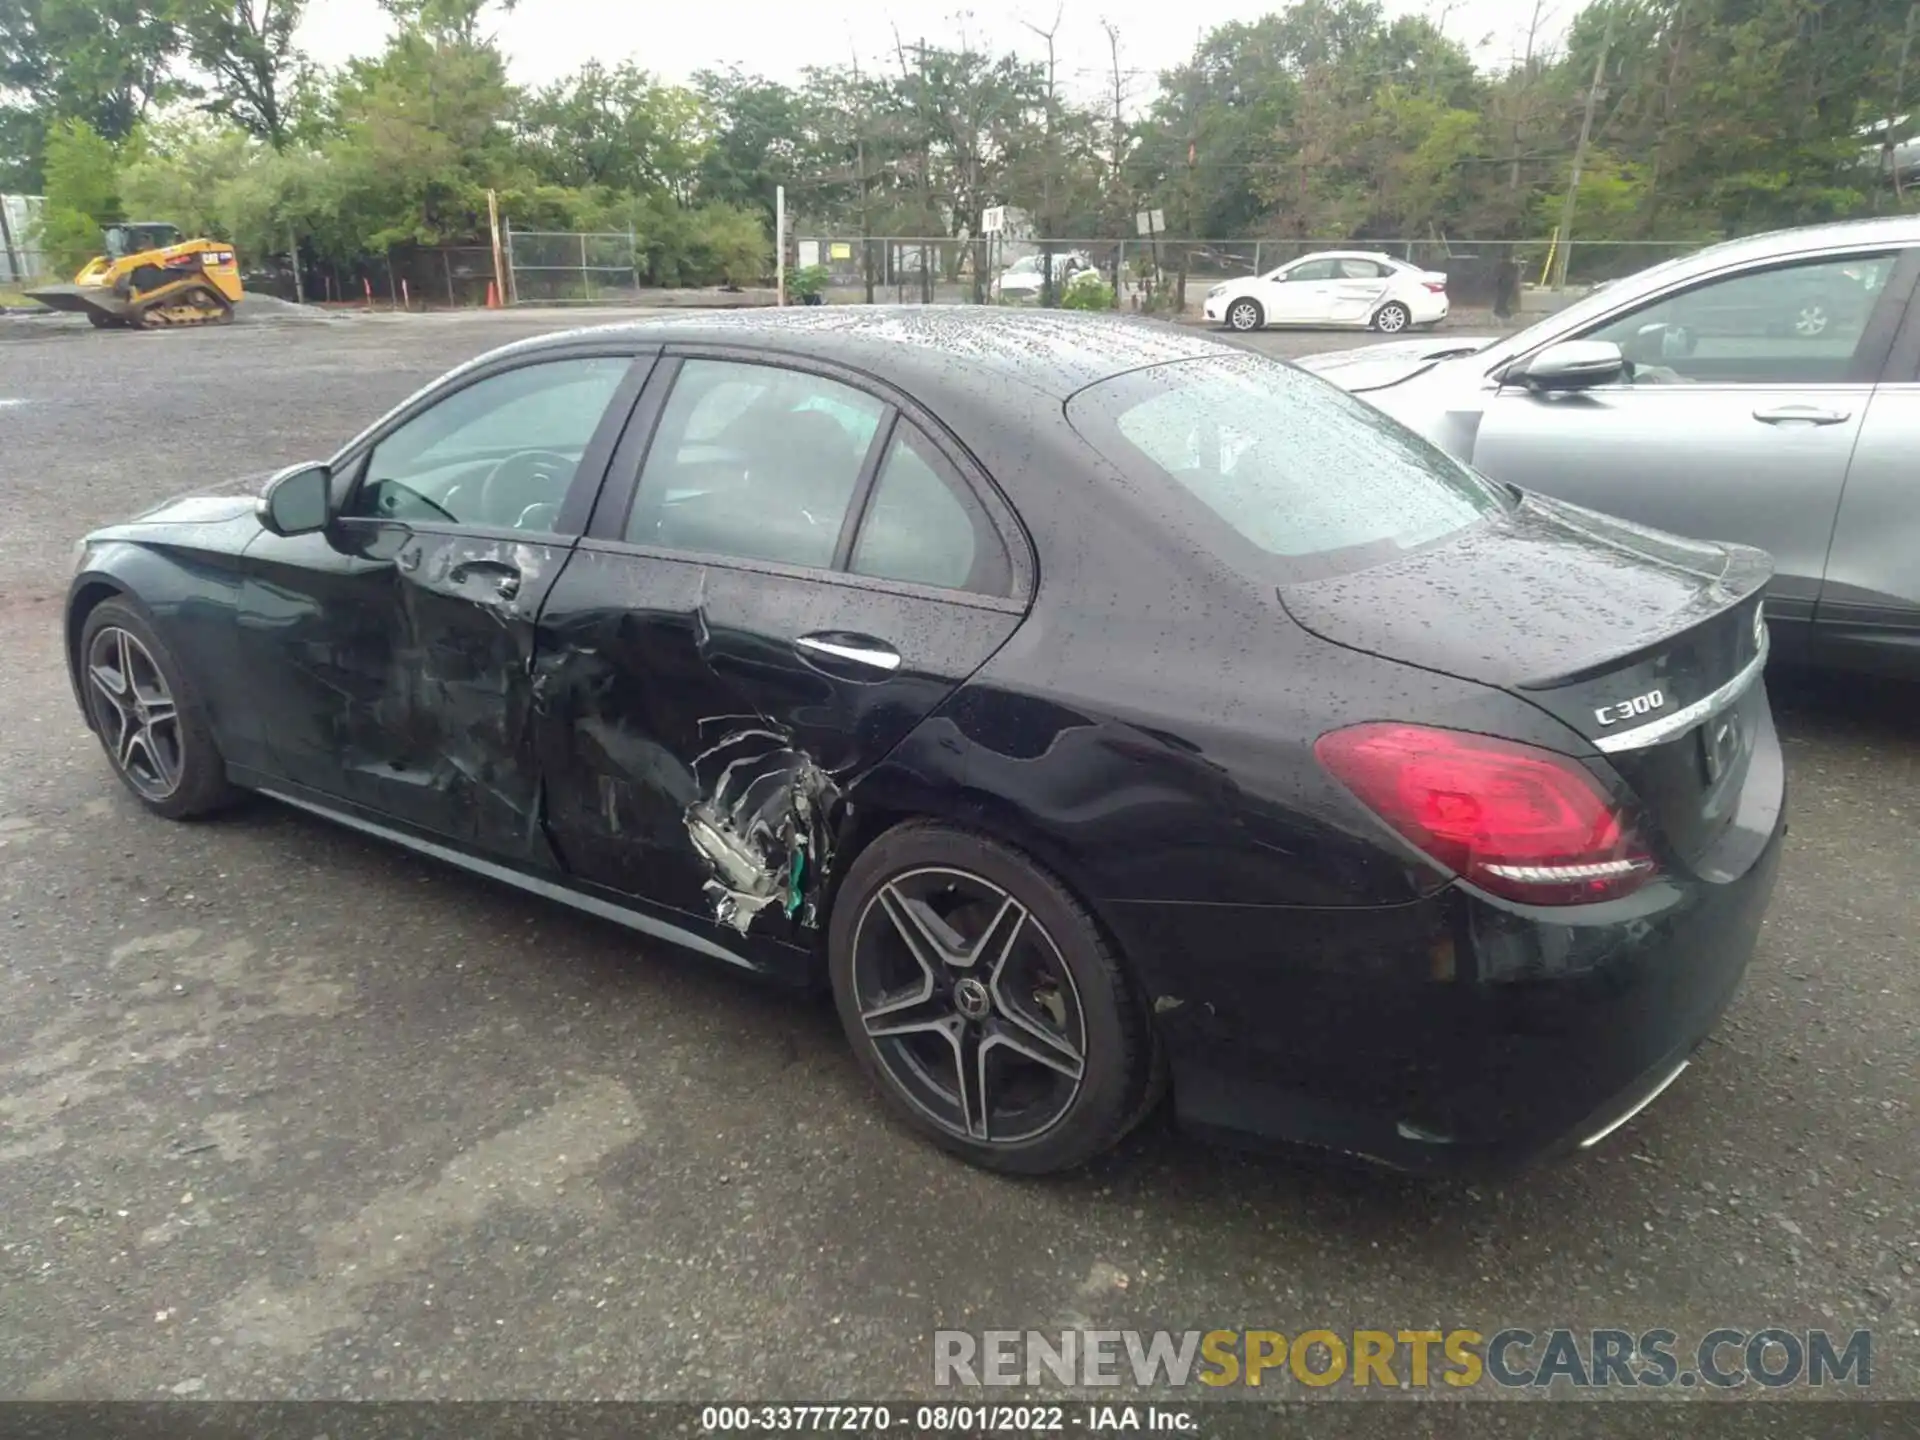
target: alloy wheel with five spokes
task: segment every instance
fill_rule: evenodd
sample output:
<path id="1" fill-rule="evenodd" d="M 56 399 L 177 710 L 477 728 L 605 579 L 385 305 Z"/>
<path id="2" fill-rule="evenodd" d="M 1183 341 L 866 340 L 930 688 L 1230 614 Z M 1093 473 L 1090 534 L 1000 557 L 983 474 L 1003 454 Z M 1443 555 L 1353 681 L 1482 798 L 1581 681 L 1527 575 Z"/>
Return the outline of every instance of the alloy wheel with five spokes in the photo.
<path id="1" fill-rule="evenodd" d="M 120 773 L 137 793 L 150 801 L 163 802 L 179 791 L 186 763 L 178 707 L 163 672 L 142 640 L 125 628 L 109 625 L 96 630 L 87 646 L 86 673 L 89 702 L 102 740 Z"/>
<path id="2" fill-rule="evenodd" d="M 1053 938 L 1030 910 L 998 884 L 962 869 L 928 865 L 895 876 L 873 893 L 855 924 L 852 959 L 853 988 L 862 1029 L 884 1071 L 903 1097 L 935 1125 L 959 1138 L 986 1144 L 1023 1142 L 1042 1135 L 1070 1112 L 1085 1078 L 1087 1031 L 1078 988 Z"/>

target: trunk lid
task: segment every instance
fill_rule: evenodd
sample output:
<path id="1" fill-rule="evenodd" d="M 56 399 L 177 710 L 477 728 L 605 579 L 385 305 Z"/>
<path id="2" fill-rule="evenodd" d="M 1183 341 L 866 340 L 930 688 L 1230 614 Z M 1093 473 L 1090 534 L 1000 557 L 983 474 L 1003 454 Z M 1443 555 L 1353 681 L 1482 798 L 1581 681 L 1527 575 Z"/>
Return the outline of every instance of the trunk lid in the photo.
<path id="1" fill-rule="evenodd" d="M 1756 745 L 1770 732 L 1763 693 L 1755 683 L 1767 646 L 1760 596 L 1773 567 L 1766 553 L 1746 547 L 1692 541 L 1530 495 L 1513 510 L 1396 561 L 1335 578 L 1283 586 L 1281 600 L 1304 629 L 1339 645 L 1504 689 L 1552 713 L 1607 757 L 1677 854 L 1691 863 L 1706 855 L 1733 819 Z"/>

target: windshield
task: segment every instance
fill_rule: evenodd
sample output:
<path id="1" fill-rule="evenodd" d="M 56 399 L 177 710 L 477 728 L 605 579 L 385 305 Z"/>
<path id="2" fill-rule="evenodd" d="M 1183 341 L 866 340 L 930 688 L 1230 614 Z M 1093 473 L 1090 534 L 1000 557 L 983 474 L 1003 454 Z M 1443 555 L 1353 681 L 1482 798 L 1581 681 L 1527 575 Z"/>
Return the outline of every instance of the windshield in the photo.
<path id="1" fill-rule="evenodd" d="M 1012 264 L 1005 272 L 1009 275 L 1020 275 L 1037 274 L 1041 268 L 1040 258 L 1036 256 L 1022 257 Z"/>
<path id="2" fill-rule="evenodd" d="M 1150 486 L 1170 480 L 1212 517 L 1217 547 L 1270 568 L 1277 564 L 1289 582 L 1364 569 L 1443 539 L 1510 503 L 1505 493 L 1372 407 L 1315 377 L 1263 357 L 1248 355 L 1182 361 L 1119 375 L 1083 390 L 1069 402 L 1068 419 L 1090 444 L 1129 477 Z"/>

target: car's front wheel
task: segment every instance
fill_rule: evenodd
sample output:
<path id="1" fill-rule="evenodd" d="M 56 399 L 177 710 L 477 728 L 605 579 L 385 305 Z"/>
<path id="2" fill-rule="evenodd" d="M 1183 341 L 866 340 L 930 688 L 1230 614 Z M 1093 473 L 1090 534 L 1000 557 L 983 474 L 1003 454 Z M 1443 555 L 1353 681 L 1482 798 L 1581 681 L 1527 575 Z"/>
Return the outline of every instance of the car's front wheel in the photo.
<path id="1" fill-rule="evenodd" d="M 1245 333 L 1260 329 L 1264 323 L 1264 314 L 1261 306 L 1253 299 L 1241 299 L 1233 302 L 1228 308 L 1226 315 L 1227 326 L 1236 332 Z"/>
<path id="2" fill-rule="evenodd" d="M 1398 302 L 1388 302 L 1377 311 L 1373 320 L 1373 328 L 1382 333 L 1395 334 L 1404 331 L 1411 321 L 1411 313 L 1407 306 Z"/>
<path id="3" fill-rule="evenodd" d="M 235 798 L 200 701 L 182 669 L 143 613 L 122 598 L 100 602 L 88 615 L 80 639 L 81 673 L 89 716 L 118 777 L 146 808 L 169 819 L 183 819 L 206 814 Z"/>
<path id="4" fill-rule="evenodd" d="M 1035 1175 L 1072 1168 L 1110 1148 L 1145 1111 L 1154 1083 L 1149 1026 L 1126 972 L 1092 918 L 1057 879 L 1017 851 L 987 838 L 931 822 L 911 822 L 889 831 L 858 856 L 836 899 L 829 930 L 829 968 L 838 1013 L 861 1064 L 894 1111 L 938 1144 L 986 1168 Z"/>

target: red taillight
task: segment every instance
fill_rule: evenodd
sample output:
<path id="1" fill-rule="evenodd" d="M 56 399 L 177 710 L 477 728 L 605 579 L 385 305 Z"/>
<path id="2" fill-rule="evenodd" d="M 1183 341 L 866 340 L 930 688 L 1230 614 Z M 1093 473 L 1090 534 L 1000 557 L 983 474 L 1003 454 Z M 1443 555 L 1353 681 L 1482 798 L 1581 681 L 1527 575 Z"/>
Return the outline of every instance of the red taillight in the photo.
<path id="1" fill-rule="evenodd" d="M 1437 280 L 1427 280 L 1422 282 L 1429 292 L 1443 295 L 1446 291 L 1446 280 L 1442 278 Z"/>
<path id="2" fill-rule="evenodd" d="M 1475 734 L 1396 723 L 1369 723 L 1324 734 L 1314 745 L 1320 762 L 1375 813 L 1427 855 L 1473 884 L 1492 893 L 1533 904 L 1573 904 L 1617 897 L 1636 889 L 1654 873 L 1654 865 L 1593 775 L 1575 761 L 1539 748 Z"/>

